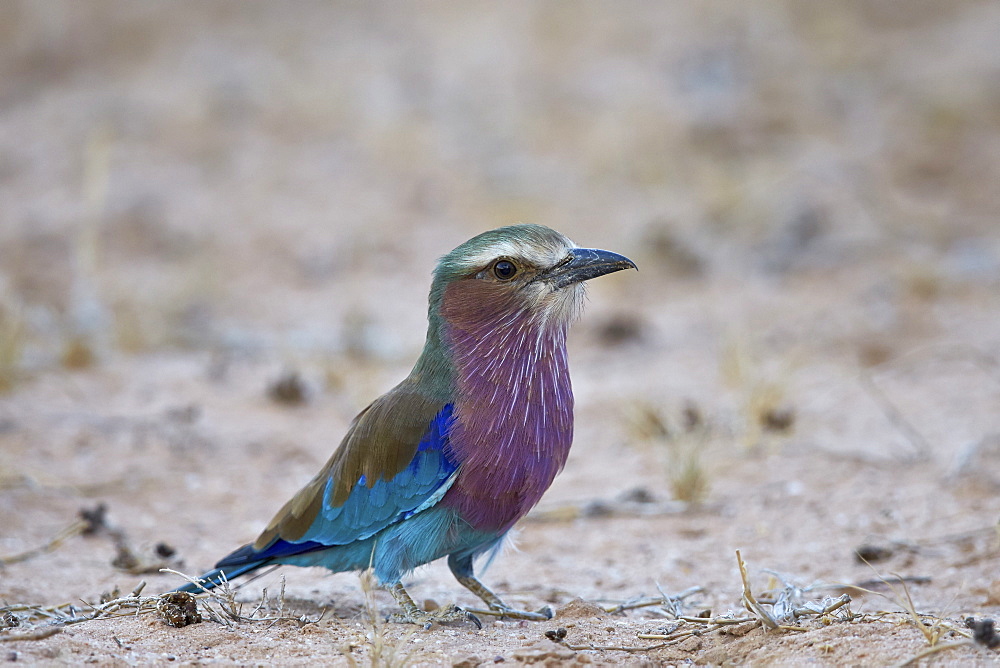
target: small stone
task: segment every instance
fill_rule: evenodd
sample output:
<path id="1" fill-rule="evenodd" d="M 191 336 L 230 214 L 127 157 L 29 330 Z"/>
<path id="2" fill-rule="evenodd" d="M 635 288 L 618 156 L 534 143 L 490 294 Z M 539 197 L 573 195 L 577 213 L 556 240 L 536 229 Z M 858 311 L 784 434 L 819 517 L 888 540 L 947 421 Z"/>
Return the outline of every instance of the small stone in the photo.
<path id="1" fill-rule="evenodd" d="M 968 618 L 965 625 L 973 631 L 973 639 L 976 643 L 991 649 L 997 649 L 1000 645 L 1000 638 L 995 629 L 995 621 L 992 619 L 984 619 L 976 620 L 973 618 Z"/>
<path id="2" fill-rule="evenodd" d="M 545 636 L 554 642 L 562 642 L 566 638 L 567 634 L 567 629 L 563 627 L 556 628 L 558 629 L 546 631 L 544 634 Z M 567 626 L 575 626 L 571 624 L 567 624 Z"/>
<path id="3" fill-rule="evenodd" d="M 622 314 L 613 317 L 600 325 L 597 331 L 602 343 L 613 346 L 642 339 L 643 329 L 643 324 L 636 316 Z"/>
<path id="4" fill-rule="evenodd" d="M 289 371 L 283 375 L 271 384 L 267 391 L 268 395 L 274 402 L 287 405 L 299 405 L 304 404 L 307 400 L 307 390 L 305 384 L 297 371 Z"/>
<path id="5" fill-rule="evenodd" d="M 892 557 L 895 551 L 892 546 L 884 545 L 863 544 L 855 549 L 855 560 L 860 563 L 874 563 L 888 559 Z"/>
<path id="6" fill-rule="evenodd" d="M 168 544 L 163 542 L 158 542 L 155 546 L 154 550 L 156 555 L 161 558 L 166 559 L 173 557 L 176 553 L 176 549 Z"/>
<path id="7" fill-rule="evenodd" d="M 769 410 L 760 416 L 761 424 L 764 429 L 771 432 L 784 433 L 790 432 L 795 422 L 795 410 L 789 407 L 777 407 Z"/>
<path id="8" fill-rule="evenodd" d="M 81 508 L 78 512 L 78 517 L 87 524 L 82 531 L 82 535 L 94 535 L 108 528 L 107 519 L 107 507 L 105 503 L 100 503 L 93 508 Z"/>
<path id="9" fill-rule="evenodd" d="M 116 568 L 129 572 L 137 572 L 141 570 L 141 562 L 137 555 L 132 550 L 129 546 L 121 542 L 117 546 L 117 552 L 115 557 L 110 564 Z"/>

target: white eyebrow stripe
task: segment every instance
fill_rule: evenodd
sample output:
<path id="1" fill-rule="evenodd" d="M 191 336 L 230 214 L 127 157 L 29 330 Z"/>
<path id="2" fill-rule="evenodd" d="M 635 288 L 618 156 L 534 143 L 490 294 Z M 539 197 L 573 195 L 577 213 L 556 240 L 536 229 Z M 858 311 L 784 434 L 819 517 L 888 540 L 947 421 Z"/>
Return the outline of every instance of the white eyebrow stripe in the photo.
<path id="1" fill-rule="evenodd" d="M 509 257 L 515 259 L 525 259 L 541 266 L 550 266 L 564 258 L 566 253 L 574 247 L 573 245 L 548 246 L 542 250 L 536 245 L 513 239 L 507 239 L 497 242 L 478 253 L 465 257 L 461 264 L 471 270 L 483 267 L 498 257 Z"/>

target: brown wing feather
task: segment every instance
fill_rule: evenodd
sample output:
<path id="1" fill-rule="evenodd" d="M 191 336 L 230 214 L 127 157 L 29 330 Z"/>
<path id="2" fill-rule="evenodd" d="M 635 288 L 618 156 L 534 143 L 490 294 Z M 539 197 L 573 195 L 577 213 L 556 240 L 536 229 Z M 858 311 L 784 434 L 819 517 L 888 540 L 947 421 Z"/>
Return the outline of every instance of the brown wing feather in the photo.
<path id="1" fill-rule="evenodd" d="M 420 442 L 434 418 L 445 405 L 442 401 L 429 398 L 415 389 L 411 383 L 405 381 L 366 407 L 353 421 L 340 445 L 319 473 L 281 508 L 252 546 L 257 550 L 263 550 L 277 538 L 295 542 L 304 535 L 321 510 L 324 494 L 328 480 L 334 479 L 332 503 L 336 506 L 342 505 L 363 474 L 369 488 L 379 479 L 390 479 L 406 468 L 414 457 Z"/>

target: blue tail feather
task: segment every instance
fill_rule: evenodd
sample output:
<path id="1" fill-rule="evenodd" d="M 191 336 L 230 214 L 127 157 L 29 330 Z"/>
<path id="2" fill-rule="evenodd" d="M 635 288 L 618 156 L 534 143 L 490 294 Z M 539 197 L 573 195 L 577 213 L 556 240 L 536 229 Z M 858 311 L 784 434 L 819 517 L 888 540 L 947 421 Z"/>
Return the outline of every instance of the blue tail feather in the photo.
<path id="1" fill-rule="evenodd" d="M 251 544 L 245 545 L 218 562 L 214 569 L 198 577 L 201 587 L 192 583 L 179 587 L 174 591 L 184 591 L 190 593 L 200 593 L 204 589 L 211 589 L 220 585 L 224 579 L 230 581 L 239 576 L 256 570 L 270 564 L 279 563 L 282 558 L 298 555 L 318 550 L 327 549 L 326 545 L 313 541 L 308 541 L 301 543 L 292 543 L 279 539 L 262 551 L 255 550 Z"/>

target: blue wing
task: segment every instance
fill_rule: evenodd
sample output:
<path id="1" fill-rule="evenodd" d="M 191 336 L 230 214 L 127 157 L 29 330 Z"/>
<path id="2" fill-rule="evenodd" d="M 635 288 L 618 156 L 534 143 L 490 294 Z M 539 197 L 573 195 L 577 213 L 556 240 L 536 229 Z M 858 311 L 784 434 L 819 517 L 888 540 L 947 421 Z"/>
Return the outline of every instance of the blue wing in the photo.
<path id="1" fill-rule="evenodd" d="M 452 405 L 447 403 L 433 418 L 408 465 L 391 478 L 372 480 L 365 474 L 360 475 L 342 504 L 336 505 L 333 497 L 338 481 L 332 474 L 322 482 L 322 499 L 314 518 L 304 533 L 291 540 L 276 536 L 265 546 L 246 545 L 216 564 L 217 568 L 254 564 L 255 568 L 269 561 L 363 540 L 436 504 L 450 488 L 457 474 L 458 464 L 445 453 L 452 419 Z"/>
<path id="2" fill-rule="evenodd" d="M 427 433 L 421 441 L 409 466 L 392 478 L 377 480 L 370 485 L 365 474 L 360 477 L 344 503 L 338 507 L 332 504 L 334 481 L 329 479 L 324 492 L 324 502 L 317 518 L 302 537 L 303 541 L 313 541 L 328 545 L 340 545 L 364 539 L 437 503 L 454 481 L 458 465 L 444 454 L 444 448 L 451 419 L 451 405 L 447 404 L 434 419 Z"/>

